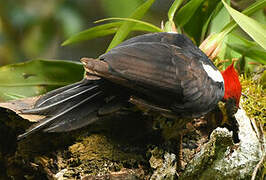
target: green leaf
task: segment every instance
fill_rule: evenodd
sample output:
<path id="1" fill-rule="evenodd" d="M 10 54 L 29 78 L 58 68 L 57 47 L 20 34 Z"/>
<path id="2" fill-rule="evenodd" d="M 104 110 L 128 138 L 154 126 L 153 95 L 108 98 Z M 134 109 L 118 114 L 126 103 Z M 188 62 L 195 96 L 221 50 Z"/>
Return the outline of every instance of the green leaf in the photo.
<path id="1" fill-rule="evenodd" d="M 80 42 L 92 39 L 94 38 L 106 36 L 112 34 L 116 32 L 119 26 L 121 26 L 122 23 L 120 22 L 113 22 L 115 23 L 110 23 L 101 25 L 94 27 L 88 29 L 72 36 L 68 39 L 62 43 L 62 46 L 70 45 L 71 44 Z"/>
<path id="2" fill-rule="evenodd" d="M 202 42 L 201 39 L 202 29 L 205 23 L 208 19 L 214 10 L 217 6 L 219 4 L 220 0 L 205 0 L 197 9 L 193 15 L 187 23 L 182 28 L 185 33 L 198 45 Z M 206 36 L 205 39 L 207 36 L 206 34 Z"/>
<path id="3" fill-rule="evenodd" d="M 110 17 L 128 17 L 130 14 L 132 12 L 139 6 L 143 3 L 143 0 L 101 0 L 100 3 L 101 5 L 102 3 L 101 7 L 104 11 L 103 15 L 104 14 Z"/>
<path id="4" fill-rule="evenodd" d="M 256 12 L 261 9 L 263 9 L 266 5 L 266 0 L 260 0 L 262 1 L 257 1 L 250 6 L 246 9 L 241 12 L 246 15 L 250 15 Z M 227 33 L 226 34 L 232 31 L 237 25 L 235 21 L 234 20 L 230 20 L 232 21 L 230 22 L 224 27 L 223 31 Z"/>
<path id="5" fill-rule="evenodd" d="M 174 22 L 172 21 L 167 21 L 164 26 L 163 29 L 164 32 L 175 32 L 176 27 L 175 26 Z"/>
<path id="6" fill-rule="evenodd" d="M 210 16 L 209 16 L 207 20 L 204 24 L 202 28 L 201 37 L 201 41 L 203 41 L 206 36 L 208 28 L 209 25 L 212 19 L 219 13 L 222 8 L 222 2 L 220 2 L 212 12 Z"/>
<path id="7" fill-rule="evenodd" d="M 134 27 L 135 23 L 136 22 L 124 22 L 123 25 L 121 25 L 116 33 L 107 50 L 107 52 L 111 49 L 119 44 L 125 39 L 132 29 Z M 147 0 L 147 1 L 137 8 L 132 14 L 129 18 L 134 19 L 141 19 L 145 14 L 148 10 L 155 0 Z"/>
<path id="8" fill-rule="evenodd" d="M 246 46 L 242 44 L 238 44 L 234 43 L 235 44 L 227 44 L 228 47 L 246 57 L 248 57 L 254 60 L 255 61 L 260 62 L 258 63 L 266 64 L 266 60 L 265 59 L 266 55 L 266 51 L 259 47 L 253 46 L 252 47 Z"/>
<path id="9" fill-rule="evenodd" d="M 24 97 L 28 97 L 35 96 L 45 93 L 53 89 L 73 83 L 78 81 L 83 78 L 83 67 L 81 63 L 72 62 L 68 61 L 52 60 L 35 60 L 22 63 L 14 64 L 0 67 L 0 101 L 4 101 L 16 99 Z"/>
<path id="10" fill-rule="evenodd" d="M 175 0 L 173 4 L 171 6 L 168 12 L 168 19 L 169 21 L 173 21 L 174 16 L 176 11 L 182 3 L 184 1 L 182 0 Z"/>
<path id="11" fill-rule="evenodd" d="M 240 54 L 228 47 L 227 47 L 226 43 L 222 43 L 225 42 L 231 42 L 228 44 L 232 43 L 232 41 L 231 36 L 229 39 L 228 35 L 230 36 L 229 32 L 230 33 L 236 26 L 237 28 L 237 24 L 232 20 L 223 28 L 221 32 L 217 33 L 220 34 L 218 39 L 221 40 L 219 43 L 221 47 L 220 51 L 218 55 L 220 59 L 230 59 L 234 57 L 238 57 Z M 249 15 L 261 9 L 266 5 L 265 0 L 261 1 L 258 1 L 254 3 L 249 7 L 243 11 L 244 14 Z M 233 43 L 237 43 L 239 42 L 235 42 Z M 216 22 L 219 23 L 219 22 L 220 21 Z M 216 42 L 218 42 L 217 40 Z M 209 44 L 208 42 L 207 44 Z"/>
<path id="12" fill-rule="evenodd" d="M 179 10 L 176 16 L 177 26 L 179 26 L 183 27 L 190 19 L 194 14 L 204 0 L 192 0 L 190 1 L 183 7 Z"/>
<path id="13" fill-rule="evenodd" d="M 211 34 L 214 33 L 218 33 L 222 31 L 225 26 L 229 23 L 231 19 L 230 15 L 227 11 L 225 7 L 223 5 L 221 1 L 221 8 L 219 12 L 217 14 L 212 20 L 210 23 L 209 29 L 209 33 Z"/>
<path id="14" fill-rule="evenodd" d="M 243 14 L 239 12 L 232 8 L 223 1 L 225 0 L 222 0 L 223 3 L 229 13 L 238 25 L 251 37 L 260 45 L 265 49 L 266 49 L 266 26 Z M 266 2 L 265 0 L 263 1 Z"/>
<path id="15" fill-rule="evenodd" d="M 139 28 L 140 27 L 144 29 L 148 29 L 152 32 L 163 32 L 161 31 L 163 30 L 158 27 L 150 23 L 134 19 L 130 18 L 105 18 L 107 19 L 102 19 L 95 22 L 96 23 L 98 23 L 111 20 L 118 20 L 131 22 L 135 22 L 136 23 L 135 27 L 137 24 Z"/>
<path id="16" fill-rule="evenodd" d="M 67 6 L 63 6 L 59 8 L 58 7 L 57 13 L 56 11 L 55 15 L 57 22 L 59 22 L 61 27 L 62 27 L 64 33 L 64 37 L 69 37 L 69 36 L 78 32 L 82 29 L 82 24 L 83 26 L 84 22 L 79 12 L 72 7 L 72 8 Z"/>
<path id="17" fill-rule="evenodd" d="M 209 34 L 213 34 L 221 32 L 224 27 L 229 23 L 231 19 L 230 15 L 227 11 L 225 7 L 223 5 L 221 1 L 220 0 L 219 6 L 220 4 L 220 9 L 211 21 L 209 27 L 209 31 L 208 29 Z M 225 33 L 222 33 L 224 37 L 221 37 L 222 41 L 220 41 L 220 49 L 218 55 L 219 58 L 221 59 L 225 59 L 227 55 L 231 53 L 228 51 L 232 49 L 227 50 L 229 49 L 228 48 L 224 42 L 227 40 L 227 37 Z M 223 63 L 224 67 L 227 67 L 227 63 Z M 230 2 L 230 0 L 227 0 L 227 2 Z"/>
<path id="18" fill-rule="evenodd" d="M 85 41 L 99 37 L 108 36 L 106 35 L 114 34 L 118 29 L 124 22 L 120 21 L 121 22 L 106 23 L 108 24 L 99 25 L 86 30 L 72 36 L 61 44 L 64 46 L 68 45 Z M 133 26 L 132 31 L 141 31 L 154 32 L 158 32 L 158 30 L 156 26 L 152 27 L 148 25 L 144 25 L 146 24 L 142 21 L 144 23 L 138 23 Z"/>

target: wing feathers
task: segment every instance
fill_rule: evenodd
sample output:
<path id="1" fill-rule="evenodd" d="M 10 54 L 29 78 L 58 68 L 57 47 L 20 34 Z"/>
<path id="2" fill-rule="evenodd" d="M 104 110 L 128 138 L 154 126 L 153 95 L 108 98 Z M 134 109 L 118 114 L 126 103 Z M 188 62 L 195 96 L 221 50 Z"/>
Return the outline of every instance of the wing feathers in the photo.
<path id="1" fill-rule="evenodd" d="M 81 88 L 79 88 L 79 92 L 73 91 L 70 93 L 66 93 L 69 91 L 64 92 L 64 94 L 57 94 L 56 97 L 54 95 L 53 100 L 48 101 L 48 99 L 46 102 L 41 104 L 35 108 L 27 110 L 23 110 L 22 113 L 25 114 L 31 114 L 48 115 L 46 114 L 52 115 L 58 113 L 58 112 L 73 106 L 78 101 L 80 101 L 83 100 L 87 95 L 88 97 L 88 93 L 92 93 L 92 90 L 96 91 L 99 86 L 100 85 L 95 85 L 91 87 L 89 87 L 89 88 L 85 86 Z M 62 106 L 61 103 L 64 103 L 64 108 L 57 108 L 61 106 Z M 75 89 L 70 89 L 73 90 Z"/>
<path id="2" fill-rule="evenodd" d="M 116 73 L 120 76 L 138 84 L 139 82 L 143 85 L 157 87 L 162 89 L 178 91 L 180 88 L 178 82 L 179 80 L 176 74 L 182 67 L 176 68 L 178 66 L 174 66 L 172 60 L 172 48 L 176 48 L 171 46 L 171 48 L 164 44 L 160 43 L 135 43 L 132 45 L 122 46 L 113 51 L 102 56 L 101 58 L 108 63 L 111 69 L 112 73 Z M 176 62 L 179 64 L 179 61 Z"/>
<path id="3" fill-rule="evenodd" d="M 72 114 L 71 111 L 74 110 L 80 106 L 81 108 L 83 104 L 89 101 L 93 98 L 100 95 L 103 92 L 101 91 L 100 91 L 96 93 L 75 104 L 75 105 L 57 114 L 51 117 L 45 118 L 43 119 L 39 122 L 35 124 L 31 127 L 23 134 L 18 136 L 18 139 L 22 139 L 27 136 L 37 131 L 54 123 L 58 120 L 62 120 L 59 118 L 63 117 L 65 118 L 67 114 L 75 115 L 76 117 L 80 117 L 79 114 Z"/>
<path id="4" fill-rule="evenodd" d="M 82 84 L 81 82 L 80 82 L 79 82 L 66 86 L 62 87 L 55 90 L 49 92 L 44 95 L 46 96 L 43 96 L 36 102 L 35 107 L 38 107 L 45 106 L 45 103 L 49 102 L 49 101 L 54 99 L 54 97 L 58 96 L 63 92 L 73 91 L 75 89 L 83 85 Z"/>
<path id="5" fill-rule="evenodd" d="M 187 38 L 185 36 L 176 34 L 171 35 L 166 33 L 156 33 L 154 34 L 144 35 L 129 40 L 116 47 L 104 55 L 100 56 L 100 59 L 108 64 L 110 77 L 112 76 L 127 80 L 126 82 L 133 84 L 130 88 L 141 93 L 142 97 L 151 100 L 156 100 L 152 103 L 158 103 L 162 107 L 168 107 L 173 111 L 179 114 L 190 116 L 191 112 L 194 112 L 193 116 L 199 116 L 205 114 L 210 111 L 212 107 L 204 105 L 215 104 L 223 98 L 223 89 L 219 89 L 216 83 L 211 80 L 202 66 L 203 62 L 216 69 L 212 62 L 208 59 L 206 55 Z M 124 86 L 128 84 L 120 84 Z"/>

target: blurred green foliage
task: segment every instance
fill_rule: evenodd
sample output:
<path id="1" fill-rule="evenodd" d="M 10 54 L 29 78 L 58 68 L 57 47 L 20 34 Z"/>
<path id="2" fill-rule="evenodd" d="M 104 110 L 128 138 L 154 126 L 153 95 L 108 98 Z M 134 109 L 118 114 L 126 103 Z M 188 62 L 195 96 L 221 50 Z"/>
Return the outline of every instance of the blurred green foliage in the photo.
<path id="1" fill-rule="evenodd" d="M 6 64 L 42 56 L 52 56 L 56 53 L 58 37 L 60 39 L 65 38 L 76 32 L 80 31 L 84 23 L 84 19 L 78 9 L 77 5 L 70 1 L 56 1 L 50 0 L 46 1 L 36 0 L 29 1 L 23 0 L 19 1 L 13 0 L 6 1 L 4 0 L 0 0 L 0 64 Z"/>
<path id="2" fill-rule="evenodd" d="M 61 47 L 60 44 L 66 39 L 72 35 L 85 29 L 94 26 L 93 22 L 97 20 L 109 17 L 127 17 L 140 5 L 146 1 L 142 0 L 76 0 L 48 0 L 44 1 L 40 0 L 0 0 L 0 66 L 7 64 L 19 62 L 27 60 L 39 58 L 79 60 L 83 56 L 97 56 L 104 52 L 109 43 L 110 37 L 105 38 L 101 40 L 94 41 L 83 44 L 70 47 Z M 149 13 L 151 14 L 155 14 L 159 7 L 154 5 L 154 13 Z M 155 16 L 149 15 L 151 20 L 156 23 L 160 21 L 152 20 Z M 93 47 L 89 45 L 93 43 Z"/>
<path id="3" fill-rule="evenodd" d="M 48 91 L 79 81 L 83 78 L 83 67 L 80 63 L 68 61 L 48 60 L 36 60 L 32 61 L 28 61 L 23 63 L 18 63 L 4 66 L 0 68 L 0 101 L 4 101 L 34 96 L 40 94 L 42 94 Z"/>
<path id="4" fill-rule="evenodd" d="M 266 33 L 266 23 L 265 14 L 266 0 L 56 0 L 0 0 L 0 65 L 7 66 L 0 67 L 0 101 L 3 101 L 39 95 L 51 90 L 80 80 L 83 76 L 83 69 L 81 64 L 65 61 L 52 61 L 42 60 L 45 58 L 77 60 L 84 56 L 95 57 L 111 49 L 130 36 L 133 31 L 135 36 L 137 31 L 153 32 L 166 31 L 177 31 L 186 35 L 210 57 L 220 69 L 224 69 L 234 58 L 238 58 L 237 67 L 240 73 L 245 74 L 245 79 L 242 78 L 243 89 L 248 98 L 243 104 L 249 115 L 254 115 L 261 124 L 265 124 L 265 112 L 261 111 L 265 105 Z M 31 59 L 39 59 L 33 61 L 11 65 L 6 65 Z M 96 20 L 105 19 L 101 24 L 93 24 Z M 257 81 L 253 81 L 254 77 L 259 77 Z M 113 40 L 108 35 L 114 34 Z"/>
<path id="5" fill-rule="evenodd" d="M 254 70 L 253 66 L 248 65 L 256 62 L 266 64 L 265 56 L 266 38 L 265 13 L 263 9 L 266 5 L 266 0 L 251 1 L 247 2 L 246 0 L 235 1 L 214 0 L 193 0 L 187 1 L 179 0 L 175 0 L 170 8 L 169 5 L 168 19 L 161 29 L 164 31 L 176 31 L 181 32 L 189 36 L 197 45 L 201 44 L 200 48 L 211 58 L 217 61 L 216 64 L 223 62 L 223 69 L 230 63 L 233 58 L 238 58 L 238 68 L 240 72 L 244 72 L 246 73 Z M 108 48 L 107 51 L 117 45 L 125 39 L 131 31 L 142 30 L 144 31 L 150 28 L 149 32 L 159 32 L 156 27 L 152 27 L 152 24 L 140 20 L 147 9 L 155 1 L 151 0 L 148 0 L 131 13 L 128 19 L 124 18 L 109 18 L 106 20 L 120 20 L 120 22 L 116 22 L 108 23 L 90 28 L 75 35 L 65 41 L 62 45 L 67 45 L 84 41 L 98 37 L 116 33 Z M 144 7 L 145 11 L 138 10 Z M 239 9 L 242 13 L 234 9 L 235 8 Z M 230 7 L 230 4 L 234 5 L 235 7 Z M 202 41 L 208 37 L 207 41 Z M 144 4 L 150 4 L 147 6 Z M 104 21 L 96 21 L 100 22 Z"/>
<path id="6" fill-rule="evenodd" d="M 51 0 L 22 0 L 18 1 L 12 0 L 6 1 L 0 0 L 0 65 L 33 59 L 59 59 L 78 60 L 82 57 L 96 57 L 116 46 L 130 36 L 136 35 L 136 31 L 154 32 L 167 31 L 177 31 L 188 36 L 223 70 L 234 58 L 238 59 L 237 67 L 239 72 L 247 74 L 256 71 L 258 66 L 264 65 L 265 70 L 266 58 L 266 37 L 265 12 L 266 0 L 174 0 L 170 1 L 160 0 L 62 0 L 55 1 Z M 28 80 L 23 79 L 23 75 L 28 73 L 28 63 L 19 64 L 18 72 L 13 71 L 1 72 L 10 66 L 1 67 L 0 72 L 6 74 L 12 73 L 8 83 L 13 84 L 20 87 L 21 91 L 13 92 L 14 88 L 9 88 L 5 79 L 0 80 L 1 95 L 3 100 L 21 97 L 38 95 L 51 90 L 51 86 L 46 86 L 40 91 L 35 90 L 49 77 L 42 69 L 46 69 L 44 62 L 41 67 L 32 65 L 30 71 L 39 67 L 39 76 L 34 85 L 32 93 L 28 94 L 27 87 Z M 66 82 L 70 83 L 81 78 L 79 73 L 73 73 L 70 68 L 65 68 L 66 70 L 60 75 L 53 71 L 55 78 L 47 80 L 51 83 L 56 83 L 55 88 L 60 86 L 60 78 L 75 78 Z M 54 68 L 58 70 L 65 67 L 69 67 L 69 63 L 63 60 L 61 65 L 55 61 Z M 113 40 L 110 39 L 112 34 L 114 34 Z M 50 67 L 53 63 L 49 61 Z M 9 93 L 4 91 L 13 91 Z"/>

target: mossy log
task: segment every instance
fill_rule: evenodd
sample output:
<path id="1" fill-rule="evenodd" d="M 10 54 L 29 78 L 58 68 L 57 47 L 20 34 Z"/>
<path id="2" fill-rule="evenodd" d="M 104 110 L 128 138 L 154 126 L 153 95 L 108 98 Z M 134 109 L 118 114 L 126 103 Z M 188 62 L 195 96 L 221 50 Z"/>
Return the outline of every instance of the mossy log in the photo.
<path id="1" fill-rule="evenodd" d="M 0 110 L 0 179 L 178 179 L 215 179 L 246 179 L 251 177 L 257 164 L 264 158 L 265 154 L 264 148 L 265 144 L 265 139 L 252 123 L 243 110 L 239 110 L 236 117 L 240 125 L 240 143 L 234 144 L 232 138 L 232 134 L 228 130 L 219 128 L 214 131 L 208 141 L 208 136 L 200 136 L 198 130 L 187 131 L 183 139 L 183 168 L 177 166 L 178 154 L 174 146 L 178 143 L 170 143 L 166 141 L 165 134 L 169 134 L 164 129 L 166 126 L 177 127 L 173 122 L 163 119 L 157 119 L 152 116 L 145 115 L 141 112 L 136 110 L 124 110 L 80 130 L 66 133 L 38 133 L 28 138 L 21 141 L 16 140 L 17 135 L 22 133 L 26 128 L 30 126 L 31 122 L 17 115 L 11 106 L 8 107 L 2 103 Z"/>

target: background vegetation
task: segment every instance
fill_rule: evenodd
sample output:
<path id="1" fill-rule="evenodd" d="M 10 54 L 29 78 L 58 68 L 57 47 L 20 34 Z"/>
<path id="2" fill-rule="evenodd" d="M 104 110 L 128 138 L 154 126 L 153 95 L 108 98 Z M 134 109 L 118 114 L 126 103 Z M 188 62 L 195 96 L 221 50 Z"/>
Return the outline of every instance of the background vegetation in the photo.
<path id="1" fill-rule="evenodd" d="M 247 75 L 254 73 L 262 74 L 261 83 L 265 87 L 265 75 L 264 71 L 266 62 L 266 28 L 265 14 L 266 0 L 194 0 L 177 0 L 173 1 L 153 0 L 111 0 L 83 0 L 79 1 L 67 0 L 54 1 L 50 0 L 46 2 L 38 0 L 30 1 L 0 0 L 0 65 L 14 63 L 34 59 L 39 59 L 38 61 L 0 67 L 0 100 L 8 100 L 38 95 L 58 87 L 80 80 L 82 76 L 82 68 L 80 64 L 73 63 L 72 67 L 78 70 L 72 72 L 68 62 L 54 63 L 44 60 L 45 58 L 71 60 L 77 61 L 82 57 L 96 57 L 117 45 L 130 36 L 145 32 L 176 31 L 187 35 L 210 57 L 222 71 L 233 59 L 237 60 L 237 67 L 240 73 Z"/>
<path id="2" fill-rule="evenodd" d="M 266 0 L 177 0 L 173 1 L 157 0 L 83 0 L 77 1 L 71 0 L 49 1 L 34 0 L 8 1 L 0 0 L 0 65 L 21 62 L 33 59 L 36 60 L 0 67 L 0 101 L 3 101 L 39 95 L 51 90 L 80 80 L 83 76 L 83 69 L 80 63 L 72 63 L 68 61 L 47 61 L 45 58 L 77 61 L 82 57 L 96 57 L 117 45 L 130 36 L 149 32 L 176 31 L 187 35 L 208 55 L 221 70 L 230 64 L 234 60 L 238 61 L 236 67 L 243 76 L 243 80 L 255 79 L 255 84 L 260 85 L 251 92 L 256 94 L 256 90 L 262 88 L 258 92 L 264 92 L 265 87 L 266 41 L 266 26 L 265 14 Z M 266 103 L 264 93 L 259 93 L 263 102 L 258 106 L 263 108 Z"/>
<path id="3" fill-rule="evenodd" d="M 112 17 L 129 17 L 136 8 L 142 4 L 145 0 L 81 0 L 77 1 L 71 0 L 60 0 L 58 1 L 48 0 L 44 2 L 40 0 L 23 0 L 19 1 L 11 0 L 8 1 L 0 0 L 0 65 L 2 65 L 34 59 L 40 58 L 78 60 L 84 56 L 96 57 L 105 51 L 112 37 L 99 38 L 84 43 L 61 47 L 61 43 L 72 35 L 85 29 L 95 26 L 94 21 L 105 18 Z M 220 0 L 192 0 L 191 2 L 187 0 L 180 0 L 181 6 L 187 5 L 186 8 L 181 8 L 174 17 L 174 21 L 179 29 L 181 27 L 183 32 L 193 38 L 198 46 L 205 39 L 207 35 L 220 32 L 231 19 L 229 14 L 223 6 Z M 173 1 L 156 0 L 142 18 L 145 20 L 160 27 L 161 21 L 168 21 L 167 12 Z M 260 54 L 259 50 L 255 48 L 248 51 L 243 50 L 247 46 L 253 46 L 252 42 L 245 41 L 245 44 L 236 48 L 236 43 L 244 43 L 236 37 L 230 37 L 231 40 L 236 42 L 231 44 L 230 48 L 234 48 L 246 56 L 252 53 L 256 54 Z M 231 3 L 235 9 L 241 11 L 245 9 L 255 2 L 260 2 L 253 0 L 233 0 Z M 265 10 L 259 8 L 252 11 L 252 17 L 262 23 L 265 23 Z M 232 34 L 239 34 L 248 40 L 252 40 L 248 36 L 244 35 L 238 27 Z M 225 52 L 230 55 L 230 49 Z M 235 58 L 240 55 L 234 55 Z"/>
<path id="4" fill-rule="evenodd" d="M 185 34 L 211 58 L 221 71 L 233 61 L 237 60 L 236 67 L 241 75 L 243 90 L 242 104 L 248 115 L 256 119 L 260 127 L 265 126 L 265 117 L 266 97 L 265 93 L 266 81 L 265 65 L 266 61 L 266 27 L 265 14 L 266 0 L 155 0 L 57 0 L 19 0 L 0 0 L 0 67 L 0 102 L 10 100 L 39 95 L 54 89 L 77 81 L 83 78 L 83 66 L 78 62 L 81 57 L 97 57 L 131 36 L 149 32 L 174 31 Z"/>
<path id="5" fill-rule="evenodd" d="M 81 57 L 85 56 L 96 57 L 105 52 L 112 37 L 101 38 L 80 44 L 65 47 L 59 46 L 63 41 L 72 35 L 87 28 L 95 26 L 94 21 L 109 17 L 128 17 L 138 6 L 144 2 L 143 0 L 77 0 L 49 0 L 45 1 L 39 0 L 22 0 L 18 1 L 14 0 L 0 0 L 0 65 L 4 65 L 33 59 L 42 58 L 57 59 L 74 60 L 78 61 Z M 172 1 L 157 0 L 145 16 L 145 19 L 155 24 L 160 25 L 160 21 L 168 18 L 166 13 Z"/>

